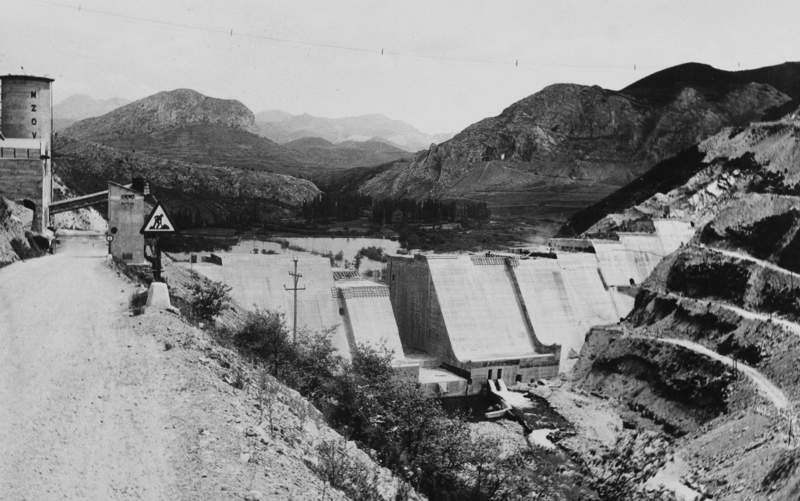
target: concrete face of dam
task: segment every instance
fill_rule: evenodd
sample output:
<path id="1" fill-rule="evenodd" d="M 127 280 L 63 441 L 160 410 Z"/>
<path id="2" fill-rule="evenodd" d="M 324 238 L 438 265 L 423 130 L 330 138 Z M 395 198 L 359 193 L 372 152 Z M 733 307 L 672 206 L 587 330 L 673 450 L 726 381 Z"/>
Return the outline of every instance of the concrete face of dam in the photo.
<path id="1" fill-rule="evenodd" d="M 369 345 L 377 348 L 384 347 L 393 352 L 394 360 L 401 360 L 405 357 L 389 296 L 389 288 L 385 285 L 370 281 L 356 278 L 351 278 L 344 280 L 337 280 L 335 286 L 338 292 L 339 310 L 341 312 L 350 345 L 354 347 L 359 344 Z"/>
<path id="2" fill-rule="evenodd" d="M 519 375 L 527 383 L 525 368 L 537 366 L 540 374 L 547 357 L 557 356 L 559 371 L 569 371 L 572 357 L 581 350 L 586 334 L 592 326 L 616 323 L 633 309 L 636 286 L 643 282 L 662 258 L 687 242 L 693 234 L 693 227 L 682 221 L 660 220 L 653 223 L 657 233 L 618 233 L 619 240 L 561 239 L 551 246 L 551 255 L 525 259 L 509 255 L 419 255 L 414 257 L 396 256 L 390 258 L 387 273 L 392 302 L 402 342 L 406 350 L 419 351 L 437 356 L 447 365 L 464 369 L 473 380 L 491 376 L 488 369 L 503 368 L 502 378 L 513 384 Z"/>
<path id="3" fill-rule="evenodd" d="M 525 303 L 520 294 L 514 269 L 517 263 L 514 257 L 455 255 L 432 255 L 413 257 L 391 257 L 387 268 L 392 302 L 404 347 L 408 351 L 418 351 L 434 355 L 446 366 L 469 381 L 469 392 L 478 392 L 488 379 L 502 379 L 511 384 L 555 376 L 558 369 L 558 346 L 545 346 L 537 339 L 530 324 Z"/>
<path id="4" fill-rule="evenodd" d="M 503 258 L 486 258 L 463 255 L 428 259 L 432 285 L 437 295 L 439 305 L 453 358 L 463 362 L 478 360 L 507 359 L 530 357 L 537 353 L 509 279 L 509 274 Z"/>
<path id="5" fill-rule="evenodd" d="M 557 259 L 530 259 L 521 261 L 515 270 L 524 302 L 527 307 L 535 333 L 540 342 L 549 345 L 561 345 L 561 350 L 559 364 L 560 368 L 566 366 L 570 348 L 580 345 L 585 334 L 579 311 L 576 307 L 576 294 L 567 282 Z"/>

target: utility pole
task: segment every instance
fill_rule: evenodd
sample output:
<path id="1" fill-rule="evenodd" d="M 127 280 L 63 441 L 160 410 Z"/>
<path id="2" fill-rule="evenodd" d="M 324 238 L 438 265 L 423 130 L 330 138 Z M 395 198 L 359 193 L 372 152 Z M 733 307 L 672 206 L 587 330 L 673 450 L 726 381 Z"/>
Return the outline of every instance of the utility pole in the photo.
<path id="1" fill-rule="evenodd" d="M 284 285 L 285 290 L 293 292 L 293 343 L 296 344 L 297 336 L 297 292 L 307 289 L 304 287 L 299 288 L 298 285 L 299 280 L 303 275 L 297 272 L 298 262 L 298 258 L 293 258 L 294 266 L 294 271 L 288 273 L 293 279 L 293 287 L 289 288 Z"/>

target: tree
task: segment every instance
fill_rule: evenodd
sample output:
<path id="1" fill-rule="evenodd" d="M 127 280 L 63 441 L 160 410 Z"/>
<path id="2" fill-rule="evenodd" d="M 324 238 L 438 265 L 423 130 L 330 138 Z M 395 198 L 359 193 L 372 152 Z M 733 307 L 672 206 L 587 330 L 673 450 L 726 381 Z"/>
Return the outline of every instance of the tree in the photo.
<path id="1" fill-rule="evenodd" d="M 256 354 L 265 361 L 273 377 L 280 377 L 283 370 L 293 358 L 291 344 L 282 314 L 271 312 L 256 311 L 258 312 L 248 314 L 245 324 L 235 335 L 235 340 L 237 344 Z"/>
<path id="2" fill-rule="evenodd" d="M 216 316 L 229 307 L 231 298 L 230 295 L 231 287 L 221 282 L 205 279 L 201 279 L 197 274 L 193 274 L 193 280 L 189 286 L 190 292 L 190 300 L 189 304 L 193 315 L 200 320 L 211 321 Z"/>

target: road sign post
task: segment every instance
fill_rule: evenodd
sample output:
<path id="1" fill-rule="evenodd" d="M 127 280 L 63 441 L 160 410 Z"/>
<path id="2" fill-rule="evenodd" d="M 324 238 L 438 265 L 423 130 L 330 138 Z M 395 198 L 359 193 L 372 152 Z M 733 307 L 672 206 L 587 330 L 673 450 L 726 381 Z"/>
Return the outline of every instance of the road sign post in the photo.
<path id="1" fill-rule="evenodd" d="M 177 231 L 165 211 L 162 205 L 158 203 L 148 217 L 140 232 L 145 238 L 145 248 L 144 250 L 145 258 L 151 263 L 154 282 L 163 282 L 162 276 L 161 251 L 159 243 L 159 238 L 164 235 L 169 234 L 173 234 Z"/>

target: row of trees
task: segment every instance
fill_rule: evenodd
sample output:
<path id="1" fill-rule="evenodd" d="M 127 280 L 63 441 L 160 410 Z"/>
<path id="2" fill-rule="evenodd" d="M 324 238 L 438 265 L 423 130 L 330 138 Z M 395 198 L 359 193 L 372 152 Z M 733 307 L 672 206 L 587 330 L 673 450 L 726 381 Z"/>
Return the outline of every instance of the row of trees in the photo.
<path id="1" fill-rule="evenodd" d="M 301 211 L 303 218 L 310 223 L 332 220 L 344 221 L 367 217 L 374 223 L 384 225 L 411 223 L 431 223 L 452 222 L 466 219 L 484 220 L 489 218 L 489 211 L 485 202 L 427 200 L 420 202 L 407 199 L 374 200 L 370 197 L 351 193 L 331 192 L 333 193 L 323 193 L 313 200 L 303 204 Z"/>
<path id="2" fill-rule="evenodd" d="M 487 220 L 490 215 L 486 202 L 448 201 L 435 200 L 429 199 L 422 202 L 405 199 L 398 200 L 388 199 L 373 202 L 370 220 L 377 224 L 400 224 L 414 222 L 436 223 L 461 221 L 466 219 L 473 220 Z"/>

